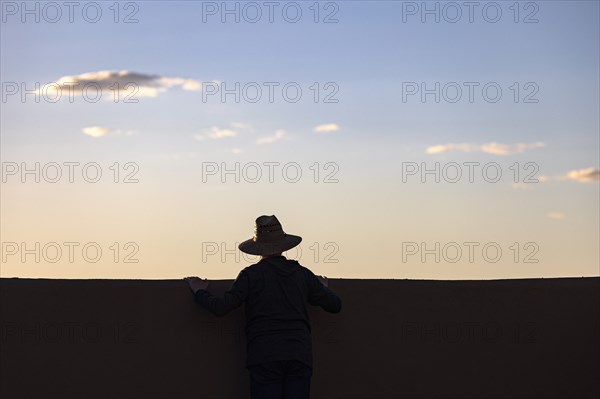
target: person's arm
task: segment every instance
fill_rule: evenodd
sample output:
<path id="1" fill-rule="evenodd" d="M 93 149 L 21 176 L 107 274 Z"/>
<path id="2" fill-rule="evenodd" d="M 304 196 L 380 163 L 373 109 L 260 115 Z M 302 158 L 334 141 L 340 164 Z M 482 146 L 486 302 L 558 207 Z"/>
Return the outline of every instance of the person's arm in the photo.
<path id="1" fill-rule="evenodd" d="M 247 296 L 249 284 L 247 274 L 243 269 L 234 282 L 230 290 L 226 292 L 223 297 L 218 297 L 213 295 L 204 288 L 197 289 L 194 293 L 195 301 L 201 305 L 212 313 L 217 316 L 223 316 L 242 305 Z"/>
<path id="2" fill-rule="evenodd" d="M 327 282 L 326 278 L 323 278 L 323 282 L 313 273 L 309 271 L 309 290 L 308 301 L 311 305 L 318 306 L 331 313 L 339 313 L 341 310 L 341 299 L 330 289 L 326 286 Z"/>

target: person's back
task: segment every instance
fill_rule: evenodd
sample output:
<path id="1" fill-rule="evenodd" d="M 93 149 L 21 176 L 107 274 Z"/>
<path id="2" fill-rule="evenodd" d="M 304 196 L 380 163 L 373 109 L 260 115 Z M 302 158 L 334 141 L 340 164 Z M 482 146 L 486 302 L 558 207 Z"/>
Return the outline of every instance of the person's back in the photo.
<path id="1" fill-rule="evenodd" d="M 250 374 L 252 399 L 281 399 L 307 399 L 310 395 L 310 382 L 312 375 L 312 350 L 311 327 L 306 303 L 320 306 L 326 311 L 337 314 L 341 309 L 341 300 L 327 285 L 327 280 L 316 276 L 313 272 L 296 261 L 286 259 L 281 253 L 299 244 L 302 237 L 285 234 L 276 216 L 262 216 L 256 219 L 255 236 L 239 245 L 241 251 L 262 257 L 260 261 L 240 271 L 230 290 L 221 298 L 213 296 L 206 290 L 208 283 L 195 277 L 186 278 L 195 296 L 196 301 L 216 315 L 222 316 L 245 303 L 247 348 L 246 366 Z"/>
<path id="2" fill-rule="evenodd" d="M 312 353 L 311 330 L 307 304 L 318 305 L 328 312 L 337 313 L 341 310 L 341 299 L 318 280 L 314 273 L 294 260 L 289 260 L 282 256 L 266 257 L 256 264 L 243 270 L 248 276 L 250 289 L 245 303 L 247 343 L 248 351 L 246 365 L 249 366 L 275 360 L 298 360 L 312 368 Z"/>

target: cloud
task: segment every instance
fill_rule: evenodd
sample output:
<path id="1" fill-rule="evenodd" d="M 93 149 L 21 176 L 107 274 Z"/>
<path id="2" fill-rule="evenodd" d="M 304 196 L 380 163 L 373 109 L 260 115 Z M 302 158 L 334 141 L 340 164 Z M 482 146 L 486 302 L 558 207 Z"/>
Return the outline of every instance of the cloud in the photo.
<path id="1" fill-rule="evenodd" d="M 560 181 L 571 180 L 580 183 L 589 183 L 596 182 L 600 181 L 600 169 L 594 167 L 584 168 L 586 169 L 573 170 L 563 175 L 559 175 L 549 176 L 542 175 L 537 177 L 538 181 L 543 183 L 551 181 Z"/>
<path id="2" fill-rule="evenodd" d="M 191 79 L 147 74 L 125 70 L 117 71 L 105 71 L 89 72 L 78 75 L 64 76 L 54 82 L 44 85 L 40 90 L 41 94 L 53 98 L 60 93 L 65 96 L 80 94 L 86 89 L 86 95 L 95 99 L 98 90 L 104 98 L 114 101 L 118 94 L 121 101 L 127 96 L 133 99 L 143 97 L 155 97 L 174 87 L 179 87 L 187 91 L 197 91 L 202 89 L 202 82 Z"/>
<path id="3" fill-rule="evenodd" d="M 339 126 L 337 124 L 333 123 L 329 123 L 327 124 L 323 124 L 319 125 L 314 128 L 314 132 L 319 133 L 326 133 L 335 132 L 339 130 Z"/>
<path id="4" fill-rule="evenodd" d="M 244 151 L 242 149 L 238 148 L 233 148 L 229 151 L 233 154 L 240 154 Z"/>
<path id="5" fill-rule="evenodd" d="M 476 151 L 477 146 L 470 144 L 446 144 L 444 145 L 439 145 L 427 147 L 426 152 L 429 154 L 435 154 L 453 151 L 468 152 Z"/>
<path id="6" fill-rule="evenodd" d="M 270 144 L 281 140 L 286 137 L 286 133 L 285 131 L 280 129 L 276 131 L 273 135 L 267 136 L 262 137 L 257 139 L 257 144 Z"/>
<path id="7" fill-rule="evenodd" d="M 86 127 L 82 129 L 83 133 L 91 137 L 95 138 L 99 138 L 108 136 L 127 135 L 133 135 L 138 133 L 132 130 L 127 130 L 125 131 L 106 127 L 96 126 L 92 126 L 90 127 Z"/>
<path id="8" fill-rule="evenodd" d="M 237 131 L 225 128 L 221 128 L 217 126 L 214 126 L 208 129 L 203 129 L 201 133 L 193 136 L 196 140 L 201 141 L 207 139 L 220 139 L 230 137 L 235 137 L 239 134 Z"/>
<path id="9" fill-rule="evenodd" d="M 109 135 L 108 134 L 110 130 L 109 128 L 96 126 L 91 126 L 93 127 L 86 127 L 82 129 L 83 133 L 87 135 L 95 138 L 104 137 L 104 136 Z"/>
<path id="10" fill-rule="evenodd" d="M 546 215 L 546 217 L 557 220 L 563 220 L 567 217 L 566 216 L 564 213 L 560 212 L 548 212 Z"/>
<path id="11" fill-rule="evenodd" d="M 157 80 L 159 84 L 167 88 L 171 88 L 177 86 L 181 86 L 182 89 L 188 91 L 197 91 L 201 90 L 202 86 L 201 82 L 190 79 L 181 78 L 165 77 L 161 77 Z"/>
<path id="12" fill-rule="evenodd" d="M 543 183 L 546 182 L 550 181 L 552 179 L 548 176 L 542 175 L 538 177 L 537 176 L 538 181 Z"/>
<path id="13" fill-rule="evenodd" d="M 221 129 L 217 127 L 214 127 L 210 129 L 209 133 L 207 133 L 208 137 L 214 139 L 218 139 L 228 137 L 235 137 L 237 136 L 237 132 L 233 130 L 227 129 Z"/>
<path id="14" fill-rule="evenodd" d="M 596 182 L 600 180 L 600 169 L 592 167 L 578 170 L 573 170 L 569 172 L 565 175 L 561 177 L 562 180 L 567 179 L 575 181 L 581 183 L 585 183 Z"/>
<path id="15" fill-rule="evenodd" d="M 426 153 L 431 154 L 436 154 L 454 151 L 463 152 L 482 152 L 501 156 L 525 152 L 526 150 L 543 147 L 546 145 L 542 142 L 524 143 L 519 143 L 512 145 L 508 145 L 495 142 L 481 144 L 481 145 L 469 143 L 452 143 L 427 147 Z"/>
<path id="16" fill-rule="evenodd" d="M 249 124 L 241 122 L 232 122 L 231 125 L 232 128 L 240 130 L 245 130 L 251 132 L 255 131 L 254 130 L 254 128 Z"/>
<path id="17" fill-rule="evenodd" d="M 522 189 L 524 190 L 531 189 L 533 188 L 531 183 L 518 182 L 518 183 L 513 182 L 511 185 L 513 189 Z"/>
<path id="18" fill-rule="evenodd" d="M 214 126 L 210 128 L 206 129 L 202 129 L 201 133 L 193 136 L 196 140 L 201 141 L 208 139 L 218 139 L 230 137 L 237 137 L 241 133 L 246 133 L 254 131 L 253 127 L 249 124 L 240 122 L 233 122 L 230 124 L 231 128 L 221 128 L 218 126 Z"/>

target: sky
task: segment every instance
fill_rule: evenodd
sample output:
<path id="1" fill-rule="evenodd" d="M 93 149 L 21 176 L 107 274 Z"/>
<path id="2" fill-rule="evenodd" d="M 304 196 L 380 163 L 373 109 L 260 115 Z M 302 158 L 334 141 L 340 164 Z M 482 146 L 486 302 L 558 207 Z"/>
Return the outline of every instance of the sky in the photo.
<path id="1" fill-rule="evenodd" d="M 2 175 L 0 199 L 1 277 L 48 278 L 175 279 L 193 275 L 211 279 L 231 279 L 258 258 L 240 253 L 236 244 L 252 237 L 256 216 L 276 214 L 286 232 L 304 237 L 300 246 L 285 253 L 318 274 L 334 278 L 435 279 L 485 279 L 599 276 L 599 88 L 600 10 L 599 1 L 465 2 L 342 1 L 254 2 L 146 1 L 122 2 L 1 2 L 0 74 L 2 85 L 0 136 Z"/>

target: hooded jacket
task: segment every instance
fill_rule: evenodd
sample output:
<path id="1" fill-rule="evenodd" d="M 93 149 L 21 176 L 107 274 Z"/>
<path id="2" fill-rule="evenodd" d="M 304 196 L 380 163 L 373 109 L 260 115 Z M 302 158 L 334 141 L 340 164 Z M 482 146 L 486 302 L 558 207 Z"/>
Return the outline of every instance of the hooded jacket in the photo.
<path id="1" fill-rule="evenodd" d="M 264 259 L 241 270 L 230 290 L 225 293 L 223 297 L 217 297 L 204 290 L 198 290 L 195 295 L 196 301 L 217 316 L 223 316 L 245 303 L 247 352 L 246 367 L 271 361 L 284 360 L 298 360 L 312 368 L 312 350 L 311 327 L 306 303 L 318 306 L 331 313 L 338 313 L 341 309 L 341 300 L 334 292 L 320 282 L 312 271 L 293 260 L 289 260 L 282 256 Z"/>

